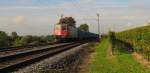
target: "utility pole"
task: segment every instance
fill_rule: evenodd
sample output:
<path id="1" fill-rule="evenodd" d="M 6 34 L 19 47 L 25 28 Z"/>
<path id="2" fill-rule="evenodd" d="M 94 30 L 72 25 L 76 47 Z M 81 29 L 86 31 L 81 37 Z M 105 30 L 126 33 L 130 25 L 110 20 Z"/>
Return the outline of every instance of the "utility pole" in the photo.
<path id="1" fill-rule="evenodd" d="M 97 18 L 98 24 L 98 33 L 100 37 L 100 23 L 99 19 L 100 15 L 98 12 L 97 14 L 98 20 Z"/>

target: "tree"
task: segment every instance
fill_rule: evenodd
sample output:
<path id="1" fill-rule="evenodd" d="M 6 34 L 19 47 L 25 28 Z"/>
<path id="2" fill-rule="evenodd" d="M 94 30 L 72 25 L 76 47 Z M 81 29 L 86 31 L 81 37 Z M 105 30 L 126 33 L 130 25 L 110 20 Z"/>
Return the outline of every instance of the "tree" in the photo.
<path id="1" fill-rule="evenodd" d="M 47 41 L 48 42 L 46 43 L 51 42 L 55 40 L 55 37 L 52 35 L 48 35 L 45 37 Z"/>
<path id="2" fill-rule="evenodd" d="M 30 39 L 30 44 L 32 45 L 36 45 L 40 44 L 40 37 L 38 36 L 32 36 L 31 40 L 32 39 L 31 41 Z"/>
<path id="3" fill-rule="evenodd" d="M 17 33 L 16 32 L 12 32 L 11 35 L 12 39 L 14 40 L 18 38 L 19 37 Z"/>
<path id="4" fill-rule="evenodd" d="M 45 36 L 40 36 L 40 41 L 39 39 L 40 43 L 46 43 L 46 39 Z"/>
<path id="5" fill-rule="evenodd" d="M 13 46 L 21 46 L 28 45 L 27 40 L 25 37 L 20 37 L 16 39 Z"/>
<path id="6" fill-rule="evenodd" d="M 28 44 L 26 45 L 35 45 L 40 44 L 40 37 L 36 36 L 28 35 L 23 37 L 25 38 L 25 39 Z"/>
<path id="7" fill-rule="evenodd" d="M 0 47 L 8 47 L 10 43 L 9 42 L 9 37 L 5 32 L 1 31 L 0 32 Z"/>
<path id="8" fill-rule="evenodd" d="M 89 26 L 86 24 L 81 24 L 79 27 L 79 29 L 85 31 L 89 31 Z"/>
<path id="9" fill-rule="evenodd" d="M 28 44 L 32 42 L 33 40 L 33 36 L 32 35 L 31 35 L 24 36 L 24 40 L 25 38 Z"/>
<path id="10" fill-rule="evenodd" d="M 76 27 L 76 20 L 75 22 L 74 18 L 70 17 L 63 17 L 65 18 L 61 18 L 59 22 L 59 24 L 66 24 L 70 26 Z"/>

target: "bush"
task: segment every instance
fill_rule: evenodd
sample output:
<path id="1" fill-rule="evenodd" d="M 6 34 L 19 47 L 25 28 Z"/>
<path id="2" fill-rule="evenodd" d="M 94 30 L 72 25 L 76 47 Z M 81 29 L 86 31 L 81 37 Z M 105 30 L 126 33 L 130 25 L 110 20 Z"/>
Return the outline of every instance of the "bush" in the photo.
<path id="1" fill-rule="evenodd" d="M 27 45 L 27 41 L 26 38 L 22 37 L 20 37 L 16 39 L 13 45 L 14 46 L 22 46 Z"/>
<path id="2" fill-rule="evenodd" d="M 119 54 L 121 52 L 125 53 L 129 53 L 133 51 L 133 49 L 131 45 L 129 45 L 131 44 L 124 41 L 120 40 L 116 38 L 115 32 L 111 32 L 110 30 L 109 35 L 109 41 L 110 41 L 113 53 L 114 54 Z"/>
<path id="3" fill-rule="evenodd" d="M 0 32 L 0 47 L 8 47 L 10 44 L 9 40 L 10 38 L 9 37 L 5 32 L 1 31 Z"/>

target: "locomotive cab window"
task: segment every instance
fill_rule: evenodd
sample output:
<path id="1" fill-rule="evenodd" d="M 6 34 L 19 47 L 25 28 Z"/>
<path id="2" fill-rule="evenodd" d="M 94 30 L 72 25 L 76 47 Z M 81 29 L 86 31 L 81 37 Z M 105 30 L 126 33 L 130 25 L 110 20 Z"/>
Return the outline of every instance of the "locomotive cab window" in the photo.
<path id="1" fill-rule="evenodd" d="M 60 25 L 56 25 L 56 30 L 60 30 L 61 28 L 61 26 Z"/>
<path id="2" fill-rule="evenodd" d="M 62 30 L 66 30 L 67 32 L 67 25 L 63 24 L 65 25 L 62 25 Z"/>

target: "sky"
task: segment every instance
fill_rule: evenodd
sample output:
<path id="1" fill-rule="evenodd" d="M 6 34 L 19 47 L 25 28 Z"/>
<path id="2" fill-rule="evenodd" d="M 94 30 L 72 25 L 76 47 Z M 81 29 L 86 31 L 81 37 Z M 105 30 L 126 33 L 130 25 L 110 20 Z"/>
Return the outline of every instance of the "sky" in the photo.
<path id="1" fill-rule="evenodd" d="M 146 23 L 150 22 L 150 0 L 0 0 L 0 31 L 5 31 L 9 33 L 16 31 L 19 35 L 45 35 L 52 34 L 54 29 L 54 25 L 58 22 L 61 16 L 62 13 L 64 17 L 72 16 L 76 21 L 77 26 L 78 26 L 83 23 L 87 23 L 90 27 L 90 31 L 98 34 L 97 13 L 101 14 L 100 15 L 100 32 L 102 33 L 106 33 L 110 30 L 117 31 L 122 31 L 128 29 L 134 28 L 135 27 L 142 26 L 146 25 Z"/>

